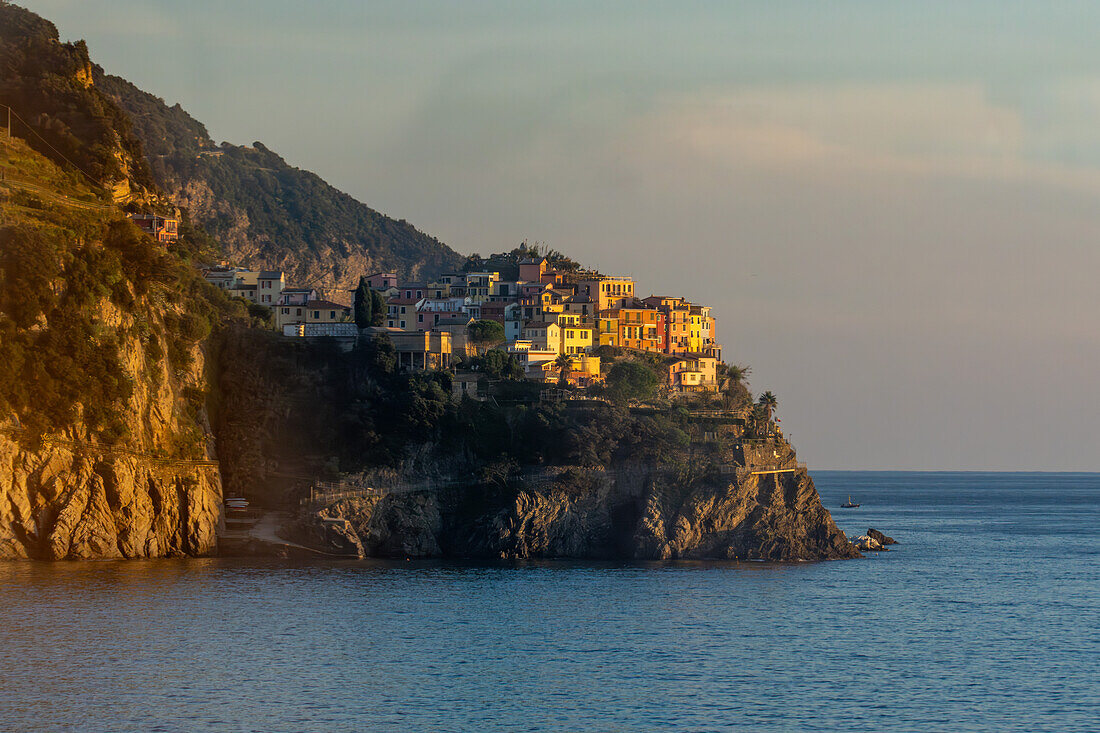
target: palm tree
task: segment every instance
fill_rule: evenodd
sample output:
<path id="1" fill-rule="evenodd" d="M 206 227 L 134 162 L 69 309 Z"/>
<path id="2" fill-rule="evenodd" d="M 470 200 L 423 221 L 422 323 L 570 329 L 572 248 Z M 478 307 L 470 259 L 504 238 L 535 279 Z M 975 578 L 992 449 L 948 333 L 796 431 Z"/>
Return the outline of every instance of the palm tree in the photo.
<path id="1" fill-rule="evenodd" d="M 772 412 L 777 408 L 778 402 L 776 397 L 771 391 L 766 391 L 758 397 L 758 404 L 765 409 L 768 421 L 770 422 L 772 418 Z"/>
<path id="2" fill-rule="evenodd" d="M 744 381 L 751 373 L 751 367 L 747 365 L 729 364 L 726 368 L 726 377 L 729 383 L 739 383 Z"/>
<path id="3" fill-rule="evenodd" d="M 724 376 L 721 388 L 721 397 L 724 408 L 728 409 L 740 408 L 752 403 L 752 398 L 745 381 L 752 369 L 747 365 L 723 364 L 724 370 Z"/>
<path id="4" fill-rule="evenodd" d="M 568 374 L 571 368 L 571 360 L 569 356 L 565 354 L 560 354 L 555 360 L 555 364 L 559 372 L 559 385 L 566 384 L 567 382 Z"/>

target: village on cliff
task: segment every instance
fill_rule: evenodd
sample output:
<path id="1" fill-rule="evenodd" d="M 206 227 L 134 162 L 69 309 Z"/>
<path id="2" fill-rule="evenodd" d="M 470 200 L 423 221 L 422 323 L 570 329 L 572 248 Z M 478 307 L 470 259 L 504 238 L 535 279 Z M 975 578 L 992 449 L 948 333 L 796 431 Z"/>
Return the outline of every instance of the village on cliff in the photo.
<path id="1" fill-rule="evenodd" d="M 395 272 L 380 272 L 362 277 L 358 289 L 325 294 L 314 288 L 288 285 L 284 271 L 255 270 L 223 264 L 203 268 L 204 278 L 229 294 L 270 310 L 272 327 L 284 336 L 309 339 L 329 338 L 350 343 L 361 336 L 390 338 L 402 370 L 447 370 L 493 347 L 514 355 L 528 380 L 581 388 L 600 384 L 606 376 L 599 354 L 641 352 L 665 357 L 661 362 L 669 395 L 718 391 L 721 348 L 716 339 L 716 320 L 708 306 L 693 303 L 684 298 L 653 295 L 639 299 L 633 277 L 589 271 L 562 257 L 556 267 L 549 258 L 523 246 L 519 251 L 485 260 L 472 256 L 464 271 L 443 274 L 429 282 L 401 282 Z M 176 238 L 177 221 L 167 217 L 132 216 L 138 226 L 164 244 Z M 484 397 L 477 375 L 459 372 L 453 383 L 456 396 Z M 478 267 L 503 260 L 509 272 Z M 370 315 L 355 314 L 365 299 Z"/>

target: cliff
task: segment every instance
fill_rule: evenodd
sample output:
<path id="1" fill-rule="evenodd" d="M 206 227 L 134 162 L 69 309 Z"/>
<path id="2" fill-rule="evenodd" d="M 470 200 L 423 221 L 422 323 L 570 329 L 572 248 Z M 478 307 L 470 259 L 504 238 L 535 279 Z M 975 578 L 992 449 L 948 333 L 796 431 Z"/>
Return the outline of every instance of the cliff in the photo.
<path id="1" fill-rule="evenodd" d="M 10 178 L 0 189 L 0 363 L 5 364 L 0 377 L 0 558 L 79 559 L 204 554 L 213 551 L 221 507 L 220 478 L 205 410 L 207 383 L 203 344 L 214 323 L 232 311 L 224 297 L 199 279 L 191 264 L 172 255 L 135 228 L 116 208 L 96 202 L 95 192 L 17 139 L 0 141 Z M 35 181 L 33 189 L 10 181 Z"/>
<path id="2" fill-rule="evenodd" d="M 111 437 L 106 437 L 86 415 L 95 398 L 88 395 L 76 408 L 74 417 L 60 429 L 52 426 L 42 431 L 23 428 L 17 411 L 6 411 L 0 426 L 0 558 L 85 559 L 154 557 L 210 554 L 216 547 L 215 532 L 221 513 L 220 473 L 213 457 L 213 443 L 202 409 L 192 403 L 205 384 L 202 352 L 198 345 L 188 346 L 192 364 L 177 372 L 165 358 L 153 363 L 143 343 L 126 336 L 113 345 L 121 372 L 134 388 L 111 423 Z M 131 315 L 105 305 L 98 315 L 120 333 L 130 333 L 135 321 Z"/>
<path id="3" fill-rule="evenodd" d="M 421 557 L 439 556 L 517 559 L 552 558 L 665 560 L 674 559 L 710 559 L 802 561 L 859 557 L 859 553 L 838 528 L 821 503 L 811 478 L 803 471 L 757 476 L 747 473 L 713 476 L 683 483 L 672 473 L 657 467 L 623 466 L 613 469 L 560 469 L 547 480 L 520 481 L 508 488 L 473 487 L 346 498 L 317 506 L 301 517 L 296 529 L 300 538 L 331 549 L 360 548 L 366 556 Z"/>

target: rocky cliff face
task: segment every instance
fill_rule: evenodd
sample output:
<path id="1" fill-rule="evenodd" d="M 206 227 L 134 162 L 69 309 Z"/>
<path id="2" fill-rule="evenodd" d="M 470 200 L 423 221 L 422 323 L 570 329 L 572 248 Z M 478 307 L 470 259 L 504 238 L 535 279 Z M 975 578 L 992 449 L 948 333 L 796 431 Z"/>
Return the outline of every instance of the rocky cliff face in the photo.
<path id="1" fill-rule="evenodd" d="M 0 201 L 0 558 L 80 559 L 204 554 L 213 551 L 221 504 L 220 478 L 205 408 L 208 389 L 203 342 L 215 322 L 228 317 L 225 298 L 201 281 L 191 265 L 174 257 L 114 211 L 66 205 L 79 194 L 61 172 L 19 140 L 0 143 L 11 170 L 28 177 L 32 172 L 47 190 L 56 191 L 50 202 L 24 207 Z"/>
<path id="2" fill-rule="evenodd" d="M 187 369 L 177 369 L 165 358 L 153 359 L 138 336 L 119 338 L 119 365 L 134 387 L 122 416 L 124 440 L 108 445 L 79 417 L 65 430 L 35 437 L 18 428 L 18 421 L 9 415 L 0 424 L 0 558 L 82 559 L 137 558 L 210 554 L 215 550 L 222 495 L 218 465 L 213 459 L 213 441 L 201 404 L 194 404 L 205 389 L 203 351 L 192 345 Z M 117 334 L 135 334 L 138 317 L 102 301 L 96 319 Z M 163 322 L 152 321 L 153 338 L 165 339 Z"/>
<path id="3" fill-rule="evenodd" d="M 529 558 L 729 559 L 742 560 L 801 561 L 859 557 L 858 553 L 822 505 L 811 478 L 803 471 L 782 474 L 729 476 L 683 484 L 663 470 L 636 466 L 607 471 L 566 470 L 557 478 L 531 486 L 494 490 L 474 488 L 436 492 L 392 493 L 380 498 L 343 499 L 314 513 L 312 539 L 330 542 L 332 546 L 360 546 L 368 556 L 447 556 L 518 559 Z M 331 519 L 347 519 L 347 526 L 334 533 Z M 349 531 L 355 535 L 350 543 L 344 537 Z"/>
<path id="4" fill-rule="evenodd" d="M 105 455 L 78 445 L 47 445 L 35 450 L 26 450 L 10 439 L 0 435 L 0 558 L 82 559 L 135 558 L 206 555 L 215 550 L 215 533 L 222 501 L 216 466 L 201 468 L 182 465 L 164 465 L 137 456 Z"/>

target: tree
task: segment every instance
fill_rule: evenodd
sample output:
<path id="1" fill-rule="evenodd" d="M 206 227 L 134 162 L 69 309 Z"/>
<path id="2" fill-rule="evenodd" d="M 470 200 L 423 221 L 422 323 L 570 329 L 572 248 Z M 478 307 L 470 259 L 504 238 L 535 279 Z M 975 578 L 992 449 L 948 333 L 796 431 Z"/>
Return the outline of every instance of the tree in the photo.
<path id="1" fill-rule="evenodd" d="M 747 376 L 751 373 L 751 368 L 745 365 L 728 364 L 720 364 L 720 371 L 724 373 L 722 377 L 721 398 L 725 409 L 736 409 L 744 407 L 752 403 L 753 399 L 745 381 Z"/>
<path id="2" fill-rule="evenodd" d="M 726 367 L 726 378 L 733 382 L 744 382 L 751 373 L 751 367 L 747 365 L 729 364 Z"/>
<path id="3" fill-rule="evenodd" d="M 361 329 L 374 325 L 374 321 L 372 292 L 367 282 L 365 277 L 360 277 L 359 282 L 354 294 L 354 317 L 357 327 Z"/>
<path id="4" fill-rule="evenodd" d="M 375 326 L 379 326 L 383 325 L 386 313 L 386 305 L 385 298 L 378 291 L 371 289 L 370 296 L 372 307 L 372 312 L 371 325 Z"/>
<path id="5" fill-rule="evenodd" d="M 480 371 L 492 380 L 522 380 L 524 376 L 524 371 L 522 366 L 513 355 L 499 350 L 490 350 L 482 356 L 471 359 L 471 367 L 475 370 Z"/>
<path id="6" fill-rule="evenodd" d="M 476 344 L 481 345 L 494 345 L 505 341 L 505 333 L 503 325 L 497 321 L 489 320 L 479 320 L 470 324 L 468 328 L 469 339 Z"/>
<path id="7" fill-rule="evenodd" d="M 771 422 L 773 412 L 777 407 L 778 402 L 776 397 L 771 391 L 766 391 L 759 396 L 758 401 L 759 406 L 764 409 L 767 421 Z"/>
<path id="8" fill-rule="evenodd" d="M 632 400 L 642 400 L 652 397 L 656 390 L 658 383 L 658 376 L 652 369 L 641 363 L 632 361 L 619 361 L 611 368 L 606 379 L 609 393 L 615 399 L 621 401 Z"/>
<path id="9" fill-rule="evenodd" d="M 560 354 L 555 360 L 555 365 L 558 369 L 559 375 L 559 384 L 566 384 L 568 380 L 568 375 L 571 368 L 571 359 L 568 355 Z"/>

